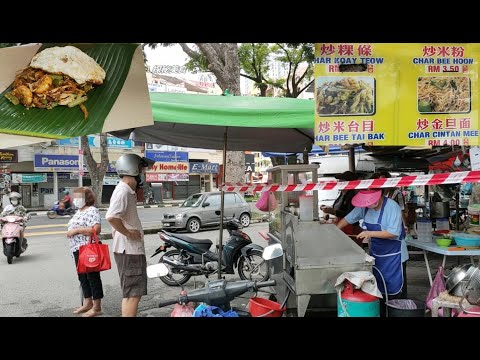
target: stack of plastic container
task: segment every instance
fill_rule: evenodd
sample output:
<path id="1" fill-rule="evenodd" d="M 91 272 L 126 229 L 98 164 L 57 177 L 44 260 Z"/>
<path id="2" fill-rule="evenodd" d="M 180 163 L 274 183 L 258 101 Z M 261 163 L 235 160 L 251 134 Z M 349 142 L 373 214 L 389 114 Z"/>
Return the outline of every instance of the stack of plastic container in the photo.
<path id="1" fill-rule="evenodd" d="M 429 219 L 417 219 L 416 228 L 417 236 L 417 240 L 423 242 L 431 242 L 433 241 L 432 234 L 432 221 Z"/>
<path id="2" fill-rule="evenodd" d="M 436 221 L 436 231 L 443 230 L 450 230 L 449 219 L 447 218 L 437 218 Z"/>

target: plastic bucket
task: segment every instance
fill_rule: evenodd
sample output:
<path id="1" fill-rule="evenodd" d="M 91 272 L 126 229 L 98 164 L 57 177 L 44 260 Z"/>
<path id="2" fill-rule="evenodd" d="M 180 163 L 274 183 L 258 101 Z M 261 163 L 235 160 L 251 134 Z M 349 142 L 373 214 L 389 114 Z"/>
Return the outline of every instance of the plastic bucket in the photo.
<path id="1" fill-rule="evenodd" d="M 388 317 L 425 317 L 425 303 L 415 300 L 399 299 L 389 300 L 386 304 L 388 312 Z M 405 309 L 396 306 L 401 305 L 402 302 L 410 302 L 413 301 L 417 308 L 415 309 Z"/>
<path id="2" fill-rule="evenodd" d="M 471 220 L 470 223 L 472 225 L 480 225 L 480 205 L 476 204 L 472 206 L 468 206 L 468 212 Z"/>
<path id="3" fill-rule="evenodd" d="M 264 298 L 254 297 L 249 299 L 249 311 L 252 317 L 281 317 L 284 311 L 286 311 L 286 307 L 281 308 L 281 305 L 278 303 Z M 262 316 L 262 315 L 269 313 L 268 315 Z"/>

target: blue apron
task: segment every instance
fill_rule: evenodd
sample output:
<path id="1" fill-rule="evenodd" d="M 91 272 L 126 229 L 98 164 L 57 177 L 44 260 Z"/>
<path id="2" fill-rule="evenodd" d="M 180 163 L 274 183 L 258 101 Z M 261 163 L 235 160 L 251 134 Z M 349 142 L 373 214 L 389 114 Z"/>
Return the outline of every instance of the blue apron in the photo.
<path id="1" fill-rule="evenodd" d="M 370 255 L 375 258 L 375 264 L 374 275 L 376 279 L 378 288 L 382 294 L 385 294 L 384 284 L 378 270 L 380 271 L 385 281 L 388 293 L 388 295 L 395 295 L 401 292 L 403 285 L 403 271 L 401 259 L 401 254 L 402 238 L 406 235 L 402 226 L 402 231 L 399 239 L 384 239 L 372 237 L 370 243 Z M 364 222 L 365 225 L 368 231 L 382 231 L 381 223 L 387 198 L 384 198 L 381 210 L 376 224 Z"/>

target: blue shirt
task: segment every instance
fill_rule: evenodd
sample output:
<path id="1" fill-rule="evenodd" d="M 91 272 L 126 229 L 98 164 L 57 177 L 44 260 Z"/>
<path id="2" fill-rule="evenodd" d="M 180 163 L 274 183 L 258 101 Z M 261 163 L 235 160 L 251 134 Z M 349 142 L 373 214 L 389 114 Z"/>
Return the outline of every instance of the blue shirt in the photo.
<path id="1" fill-rule="evenodd" d="M 381 225 L 382 231 L 386 231 L 394 235 L 397 240 L 399 239 L 403 228 L 403 224 L 400 207 L 396 201 L 388 198 L 384 198 L 385 204 Z M 363 219 L 365 222 L 377 224 L 381 209 L 377 211 L 373 209 L 355 207 L 350 213 L 345 216 L 345 220 L 350 224 L 355 223 Z M 407 246 L 403 238 L 401 248 L 402 262 L 403 262 L 409 259 Z"/>

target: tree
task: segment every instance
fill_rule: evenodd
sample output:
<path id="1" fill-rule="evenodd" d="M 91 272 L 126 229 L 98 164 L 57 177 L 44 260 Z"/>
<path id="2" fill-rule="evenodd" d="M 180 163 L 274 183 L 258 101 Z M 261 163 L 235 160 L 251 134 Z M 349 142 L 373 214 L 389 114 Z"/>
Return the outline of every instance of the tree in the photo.
<path id="1" fill-rule="evenodd" d="M 100 163 L 97 163 L 94 159 L 89 145 L 87 136 L 81 136 L 81 147 L 84 153 L 83 155 L 87 165 L 87 169 L 90 175 L 92 189 L 95 194 L 97 198 L 97 203 L 102 204 L 103 180 L 106 172 L 108 168 L 109 162 L 107 143 L 107 133 L 100 133 Z"/>
<path id="2" fill-rule="evenodd" d="M 199 64 L 199 67 L 206 65 L 208 71 L 210 71 L 215 75 L 218 86 L 224 91 L 228 89 L 230 93 L 236 96 L 240 96 L 240 63 L 238 53 L 238 45 L 235 43 L 196 43 L 193 48 L 189 47 L 186 43 L 179 43 L 183 51 L 195 62 Z M 226 165 L 228 170 L 225 174 L 225 180 L 228 182 L 243 182 L 245 173 L 245 159 L 244 152 L 238 151 L 227 151 Z M 154 49 L 158 44 L 147 44 Z M 159 44 L 165 46 L 169 46 L 172 44 Z"/>
<path id="3" fill-rule="evenodd" d="M 277 60 L 284 63 L 288 66 L 288 73 L 286 79 L 281 79 L 270 83 L 275 87 L 282 89 L 285 97 L 296 98 L 313 83 L 314 43 L 277 43 L 272 49 L 277 56 Z M 299 73 L 301 70 L 300 65 L 303 63 L 307 63 L 307 68 L 303 73 Z M 309 82 L 302 87 L 305 79 Z"/>
<path id="4" fill-rule="evenodd" d="M 269 69 L 269 57 L 273 49 L 268 44 L 262 43 L 244 43 L 239 48 L 239 59 L 241 66 L 245 73 L 241 73 L 240 75 L 253 81 L 254 81 L 256 87 L 260 89 L 260 96 L 265 98 L 268 87 L 268 84 L 272 82 L 266 79 Z"/>

